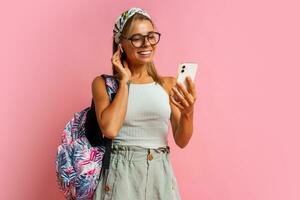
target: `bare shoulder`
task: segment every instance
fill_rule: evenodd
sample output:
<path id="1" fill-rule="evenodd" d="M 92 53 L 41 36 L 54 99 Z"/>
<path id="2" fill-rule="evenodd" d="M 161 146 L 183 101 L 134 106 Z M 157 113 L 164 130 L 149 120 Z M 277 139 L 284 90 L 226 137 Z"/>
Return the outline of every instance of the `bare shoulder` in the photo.
<path id="1" fill-rule="evenodd" d="M 109 100 L 108 93 L 107 95 L 106 87 L 104 79 L 100 76 L 96 76 L 92 82 L 92 92 L 93 98 L 95 103 L 100 101 L 107 100 L 105 101 Z"/>
<path id="2" fill-rule="evenodd" d="M 169 94 L 172 88 L 172 87 L 176 85 L 176 81 L 177 81 L 175 77 L 171 76 L 164 76 L 166 77 L 162 77 L 163 83 L 163 85 L 165 89 L 168 93 Z"/>
<path id="3" fill-rule="evenodd" d="M 98 76 L 94 78 L 92 82 L 92 89 L 95 89 L 104 88 L 105 84 L 104 79 L 100 76 Z"/>

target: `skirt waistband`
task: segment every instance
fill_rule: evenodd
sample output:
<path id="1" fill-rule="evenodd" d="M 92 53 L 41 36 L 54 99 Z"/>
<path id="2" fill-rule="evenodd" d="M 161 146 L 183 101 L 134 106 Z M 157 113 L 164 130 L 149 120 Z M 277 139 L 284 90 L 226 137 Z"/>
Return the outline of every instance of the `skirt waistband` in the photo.
<path id="1" fill-rule="evenodd" d="M 154 151 L 158 153 L 170 153 L 170 147 L 168 145 L 163 147 L 153 148 L 147 148 L 139 146 L 133 145 L 122 145 L 112 144 L 112 152 L 121 151 L 131 151 L 146 152 L 150 152 Z"/>

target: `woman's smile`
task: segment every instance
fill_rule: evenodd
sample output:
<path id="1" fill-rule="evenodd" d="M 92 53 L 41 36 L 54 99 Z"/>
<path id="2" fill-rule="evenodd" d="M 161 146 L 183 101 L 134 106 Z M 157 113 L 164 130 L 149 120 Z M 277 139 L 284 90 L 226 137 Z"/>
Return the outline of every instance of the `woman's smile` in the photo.
<path id="1" fill-rule="evenodd" d="M 150 50 L 146 50 L 138 52 L 139 55 L 144 58 L 151 57 L 152 51 Z"/>

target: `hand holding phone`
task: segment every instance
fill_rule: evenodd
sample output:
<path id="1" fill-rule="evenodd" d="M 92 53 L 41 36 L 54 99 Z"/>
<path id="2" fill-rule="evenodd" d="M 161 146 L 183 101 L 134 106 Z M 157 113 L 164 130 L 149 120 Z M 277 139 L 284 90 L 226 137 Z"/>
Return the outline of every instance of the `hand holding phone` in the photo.
<path id="1" fill-rule="evenodd" d="M 185 62 L 187 63 L 183 63 L 179 64 L 178 70 L 177 81 L 183 84 L 183 85 L 187 90 L 187 86 L 186 77 L 190 76 L 189 77 L 193 80 L 191 81 L 194 82 L 198 66 L 198 64 L 196 63 Z"/>

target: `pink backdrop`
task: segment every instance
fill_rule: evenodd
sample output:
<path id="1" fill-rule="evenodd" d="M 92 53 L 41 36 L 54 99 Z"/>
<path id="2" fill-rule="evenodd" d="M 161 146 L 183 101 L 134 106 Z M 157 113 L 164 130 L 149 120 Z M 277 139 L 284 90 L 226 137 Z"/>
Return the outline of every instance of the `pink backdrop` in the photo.
<path id="1" fill-rule="evenodd" d="M 155 58 L 157 69 L 161 74 L 176 76 L 177 67 L 180 62 L 191 61 L 199 63 L 199 70 L 196 78 L 198 97 L 196 105 L 194 135 L 187 148 L 179 149 L 170 136 L 171 156 L 183 200 L 300 200 L 300 180 L 299 141 L 300 137 L 299 116 L 300 111 L 299 78 L 299 34 L 299 3 L 291 0 L 281 1 L 261 0 L 245 1 L 233 0 L 177 1 L 124 1 L 68 0 L 20 1 L 10 0 L 2 3 L 0 7 L 1 80 L 1 167 L 0 200 L 7 200 L 58 200 L 64 198 L 58 190 L 55 180 L 55 159 L 56 149 L 60 142 L 61 131 L 74 112 L 79 111 L 91 103 L 91 82 L 94 77 L 102 73 L 109 73 L 111 69 L 110 60 L 112 49 L 112 26 L 118 15 L 129 7 L 136 6 L 145 8 L 152 16 L 162 36 Z"/>

